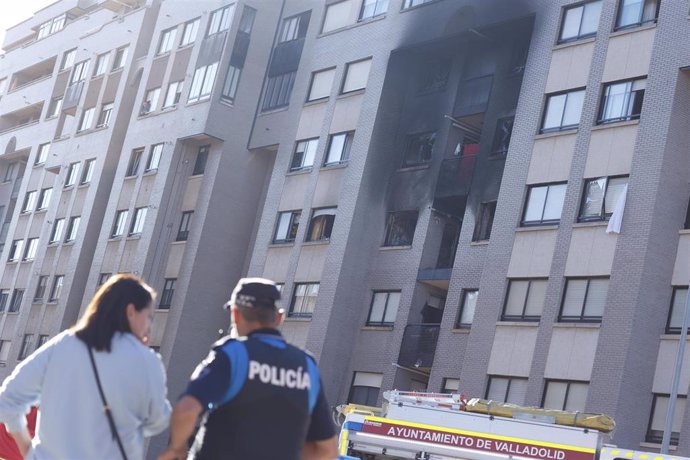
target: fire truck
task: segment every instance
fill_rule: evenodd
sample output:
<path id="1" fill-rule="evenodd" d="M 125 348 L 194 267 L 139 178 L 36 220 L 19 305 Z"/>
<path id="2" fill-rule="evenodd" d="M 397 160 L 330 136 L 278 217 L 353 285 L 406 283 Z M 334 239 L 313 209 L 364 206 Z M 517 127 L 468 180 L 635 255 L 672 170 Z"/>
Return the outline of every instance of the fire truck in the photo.
<path id="1" fill-rule="evenodd" d="M 401 392 L 395 390 L 384 392 L 384 409 L 350 404 L 337 407 L 338 422 L 341 426 L 339 441 L 340 459 L 358 460 L 495 460 L 500 459 L 581 460 L 690 460 L 682 457 L 622 449 L 610 445 L 610 434 L 615 426 L 613 419 L 604 415 L 531 408 L 476 399 L 467 401 L 461 394 Z"/>

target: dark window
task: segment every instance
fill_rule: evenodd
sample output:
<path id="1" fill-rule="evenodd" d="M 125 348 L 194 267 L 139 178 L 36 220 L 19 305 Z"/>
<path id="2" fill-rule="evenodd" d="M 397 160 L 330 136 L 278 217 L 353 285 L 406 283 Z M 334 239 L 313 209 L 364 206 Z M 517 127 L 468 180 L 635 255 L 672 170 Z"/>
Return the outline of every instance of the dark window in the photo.
<path id="1" fill-rule="evenodd" d="M 656 22 L 658 16 L 659 0 L 620 0 L 619 4 L 615 30 L 636 27 L 648 23 Z"/>
<path id="2" fill-rule="evenodd" d="M 204 146 L 200 147 L 198 152 L 196 158 L 193 170 L 192 175 L 197 175 L 204 174 L 209 152 L 210 148 L 209 144 Z"/>
<path id="3" fill-rule="evenodd" d="M 117 210 L 115 218 L 113 225 L 110 236 L 111 238 L 120 237 L 124 235 L 126 227 L 126 222 L 128 215 L 128 210 Z"/>
<path id="4" fill-rule="evenodd" d="M 403 167 L 408 167 L 427 163 L 431 161 L 433 148 L 436 136 L 436 132 L 430 132 L 426 133 L 416 134 L 408 136 L 404 159 L 403 163 Z"/>
<path id="5" fill-rule="evenodd" d="M 128 46 L 116 49 L 115 59 L 113 63 L 112 72 L 123 68 L 126 62 L 128 54 Z"/>
<path id="6" fill-rule="evenodd" d="M 126 174 L 127 177 L 137 175 L 138 171 L 140 165 L 144 150 L 143 148 L 139 148 L 132 151 Z"/>
<path id="7" fill-rule="evenodd" d="M 14 289 L 9 307 L 8 312 L 18 312 L 20 308 L 23 299 L 24 291 L 23 289 Z"/>
<path id="8" fill-rule="evenodd" d="M 380 291 L 373 293 L 368 319 L 366 324 L 369 326 L 390 326 L 394 324 L 398 309 L 401 294 L 400 291 Z"/>
<path id="9" fill-rule="evenodd" d="M 374 17 L 386 13 L 388 8 L 389 0 L 363 0 L 360 15 L 360 20 Z"/>
<path id="10" fill-rule="evenodd" d="M 565 322 L 600 322 L 605 308 L 609 282 L 609 278 L 567 278 L 559 320 Z"/>
<path id="11" fill-rule="evenodd" d="M 32 334 L 24 334 L 22 343 L 18 357 L 18 360 L 23 360 L 28 356 L 31 349 L 34 335 Z"/>
<path id="12" fill-rule="evenodd" d="M 420 72 L 417 92 L 423 94 L 438 91 L 445 89 L 450 75 L 451 66 L 451 62 L 449 59 L 441 58 L 433 58 L 425 63 L 419 70 Z"/>
<path id="13" fill-rule="evenodd" d="M 456 325 L 459 328 L 467 328 L 471 326 L 475 312 L 478 296 L 478 289 L 464 289 L 463 293 L 461 306 Z"/>
<path id="14" fill-rule="evenodd" d="M 62 237 L 62 233 L 64 228 L 65 220 L 64 218 L 59 218 L 55 220 L 51 233 L 49 240 L 49 243 L 55 243 L 60 241 Z"/>
<path id="15" fill-rule="evenodd" d="M 588 393 L 589 383 L 587 382 L 548 380 L 546 382 L 542 404 L 542 408 L 577 412 L 584 412 Z"/>
<path id="16" fill-rule="evenodd" d="M 539 185 L 534 185 L 529 187 L 527 195 L 527 200 L 522 221 L 522 226 L 558 224 L 560 221 L 567 184 L 563 183 L 561 184 Z"/>
<path id="17" fill-rule="evenodd" d="M 42 346 L 48 341 L 49 337 L 49 335 L 45 334 L 41 334 L 43 335 L 39 335 L 36 347 L 36 349 L 38 349 Z"/>
<path id="18" fill-rule="evenodd" d="M 287 211 L 278 213 L 278 218 L 274 235 L 273 243 L 286 243 L 293 242 L 296 237 L 298 229 L 299 221 L 301 215 L 301 211 Z"/>
<path id="19" fill-rule="evenodd" d="M 331 208 L 326 208 L 314 209 L 309 224 L 306 241 L 327 241 L 330 239 L 336 215 L 336 207 Z"/>
<path id="20" fill-rule="evenodd" d="M 84 162 L 84 166 L 80 181 L 80 184 L 83 185 L 91 182 L 95 163 L 96 159 L 89 159 Z"/>
<path id="21" fill-rule="evenodd" d="M 584 190 L 578 221 L 596 221 L 609 220 L 620 200 L 624 199 L 627 188 L 628 176 L 622 177 L 603 177 L 586 180 Z"/>
<path id="22" fill-rule="evenodd" d="M 222 94 L 222 98 L 230 102 L 234 102 L 237 92 L 239 81 L 241 75 L 242 69 L 236 66 L 229 65 L 228 70 L 225 81 L 223 87 Z"/>
<path id="23" fill-rule="evenodd" d="M 347 132 L 345 133 L 333 134 L 330 136 L 326 158 L 324 165 L 333 165 L 347 162 L 354 135 L 354 132 Z"/>
<path id="24" fill-rule="evenodd" d="M 646 85 L 646 78 L 625 81 L 606 84 L 603 89 L 598 121 L 599 124 L 631 120 L 640 118 Z"/>
<path id="25" fill-rule="evenodd" d="M 170 309 L 171 306 L 175 288 L 176 279 L 170 278 L 165 280 L 163 290 L 160 298 L 159 309 Z"/>
<path id="26" fill-rule="evenodd" d="M 497 120 L 495 133 L 493 138 L 492 155 L 499 156 L 503 156 L 507 155 L 510 143 L 514 121 L 514 116 L 504 117 Z"/>
<path id="27" fill-rule="evenodd" d="M 407 246 L 412 246 L 414 235 L 418 218 L 418 210 L 411 211 L 396 211 L 387 213 L 386 232 L 383 247 Z"/>
<path id="28" fill-rule="evenodd" d="M 318 137 L 313 139 L 309 139 L 297 141 L 290 168 L 290 171 L 294 171 L 312 167 L 313 165 L 318 145 Z"/>
<path id="29" fill-rule="evenodd" d="M 315 308 L 319 290 L 319 283 L 295 283 L 288 315 L 290 317 L 311 317 Z"/>
<path id="30" fill-rule="evenodd" d="M 348 398 L 348 403 L 370 406 L 376 406 L 382 381 L 382 374 L 365 372 L 355 372 L 354 375 Z"/>
<path id="31" fill-rule="evenodd" d="M 175 241 L 185 241 L 188 239 L 190 227 L 191 227 L 191 222 L 194 211 L 183 211 L 182 214 L 179 227 L 177 236 Z"/>
<path id="32" fill-rule="evenodd" d="M 597 31 L 602 5 L 601 0 L 564 8 L 560 34 L 558 42 L 561 43 L 568 42 L 595 36 Z"/>
<path id="33" fill-rule="evenodd" d="M 7 307 L 7 305 L 9 297 L 9 289 L 0 289 L 0 312 L 4 312 Z"/>
<path id="34" fill-rule="evenodd" d="M 687 306 L 686 304 L 687 300 L 688 286 L 683 287 L 674 286 L 666 329 L 666 333 L 673 334 L 679 334 L 681 330 L 683 322 L 683 317 Z"/>
<path id="35" fill-rule="evenodd" d="M 690 200 L 688 200 L 688 207 L 687 205 L 685 220 L 683 228 L 686 229 L 690 229 Z"/>
<path id="36" fill-rule="evenodd" d="M 663 439 L 663 435 L 666 422 L 666 417 L 669 407 L 670 394 L 654 394 L 651 410 L 649 423 L 645 441 L 652 443 L 660 444 Z M 687 403 L 686 395 L 678 395 L 673 416 L 672 429 L 670 440 L 671 445 L 678 446 L 683 417 Z"/>
<path id="37" fill-rule="evenodd" d="M 67 174 L 65 181 L 64 187 L 68 187 L 72 186 L 76 184 L 79 171 L 80 164 L 79 162 L 75 162 L 70 164 L 68 169 Z"/>
<path id="38" fill-rule="evenodd" d="M 129 236 L 139 235 L 143 232 L 145 220 L 147 212 L 148 207 L 140 207 L 134 209 L 134 216 L 132 220 L 129 232 Z"/>
<path id="39" fill-rule="evenodd" d="M 528 279 L 522 280 L 514 279 L 509 281 L 503 313 L 501 317 L 501 321 L 537 321 L 540 319 L 544 305 L 546 291 L 548 280 L 544 279 Z"/>
<path id="40" fill-rule="evenodd" d="M 5 175 L 3 181 L 7 182 L 11 181 L 14 177 L 14 173 L 19 163 L 15 162 L 11 162 L 9 163 L 8 163 L 5 171 Z"/>
<path id="41" fill-rule="evenodd" d="M 242 14 L 239 25 L 239 31 L 247 34 L 251 33 L 256 14 L 256 9 L 246 6 L 244 6 Z"/>
<path id="42" fill-rule="evenodd" d="M 51 302 L 57 302 L 60 298 L 63 287 L 64 281 L 64 275 L 56 275 L 53 280 L 53 282 L 51 290 L 48 301 Z"/>
<path id="43" fill-rule="evenodd" d="M 145 172 L 149 172 L 153 170 L 157 170 L 159 167 L 163 149 L 163 144 L 159 143 L 151 146 L 149 155 L 145 170 Z"/>
<path id="44" fill-rule="evenodd" d="M 13 240 L 8 259 L 8 262 L 14 262 L 19 261 L 22 256 L 24 247 L 24 240 Z"/>
<path id="45" fill-rule="evenodd" d="M 485 399 L 500 402 L 505 402 L 520 405 L 524 405 L 528 379 L 520 377 L 490 376 L 489 377 Z"/>
<path id="46" fill-rule="evenodd" d="M 491 202 L 480 203 L 477 214 L 477 219 L 475 223 L 475 227 L 472 240 L 473 242 L 489 240 L 493 223 L 496 207 L 496 201 L 489 201 Z"/>
<path id="47" fill-rule="evenodd" d="M 300 34 L 300 22 L 302 15 L 298 15 L 296 16 L 290 17 L 283 20 L 282 30 L 279 39 L 279 43 L 281 43 L 298 39 Z"/>
<path id="48" fill-rule="evenodd" d="M 75 216 L 70 218 L 67 229 L 67 230 L 64 242 L 73 242 L 76 238 L 80 222 L 80 216 Z"/>
<path id="49" fill-rule="evenodd" d="M 585 93 L 585 89 L 580 89 L 562 93 L 547 95 L 541 131 L 542 133 L 558 131 L 575 128 L 579 125 Z"/>
<path id="50" fill-rule="evenodd" d="M 294 84 L 296 72 L 295 71 L 277 75 L 269 78 L 267 84 L 262 109 L 264 111 L 280 108 L 288 105 L 291 94 Z"/>

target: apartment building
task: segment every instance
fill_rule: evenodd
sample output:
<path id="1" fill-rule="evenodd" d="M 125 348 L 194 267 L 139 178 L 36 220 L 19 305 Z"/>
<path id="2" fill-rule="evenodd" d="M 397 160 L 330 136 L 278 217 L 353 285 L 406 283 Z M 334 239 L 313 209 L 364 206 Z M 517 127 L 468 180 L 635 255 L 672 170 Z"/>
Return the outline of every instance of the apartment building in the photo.
<path id="1" fill-rule="evenodd" d="M 658 449 L 668 404 L 690 275 L 689 199 L 690 51 L 681 45 L 690 37 L 688 2 L 663 0 L 483 0 L 203 0 L 59 0 L 8 31 L 0 61 L 0 228 L 0 357 L 2 377 L 45 340 L 73 323 L 99 284 L 112 273 L 129 272 L 144 276 L 159 292 L 151 342 L 166 361 L 173 398 L 229 320 L 220 307 L 241 275 L 266 276 L 282 284 L 286 338 L 311 350 L 319 360 L 330 402 L 380 403 L 384 389 L 447 391 L 534 406 L 608 413 L 618 421 L 614 442 L 629 448 Z M 678 454 L 690 455 L 690 412 L 685 405 L 690 379 L 688 353 L 683 368 L 672 436 Z"/>

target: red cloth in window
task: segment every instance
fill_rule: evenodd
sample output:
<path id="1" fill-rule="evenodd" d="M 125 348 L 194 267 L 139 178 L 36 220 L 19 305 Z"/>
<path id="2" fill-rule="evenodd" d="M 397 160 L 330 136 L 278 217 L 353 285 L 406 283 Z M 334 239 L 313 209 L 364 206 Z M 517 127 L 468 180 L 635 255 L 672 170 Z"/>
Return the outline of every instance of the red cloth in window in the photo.
<path id="1" fill-rule="evenodd" d="M 24 460 L 13 438 L 8 433 L 4 424 L 0 423 L 0 459 L 5 460 Z M 37 408 L 33 407 L 27 416 L 27 422 L 29 434 L 33 438 L 35 432 L 37 413 Z"/>

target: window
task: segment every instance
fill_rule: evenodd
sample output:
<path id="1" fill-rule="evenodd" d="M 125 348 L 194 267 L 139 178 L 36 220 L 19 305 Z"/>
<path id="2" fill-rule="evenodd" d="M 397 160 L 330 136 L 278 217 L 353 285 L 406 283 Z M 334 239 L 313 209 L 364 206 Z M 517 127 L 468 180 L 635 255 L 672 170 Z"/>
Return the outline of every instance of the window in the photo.
<path id="1" fill-rule="evenodd" d="M 310 88 L 308 94 L 307 101 L 313 101 L 328 98 L 330 94 L 336 69 L 334 68 L 313 72 L 312 74 Z"/>
<path id="2" fill-rule="evenodd" d="M 608 220 L 611 216 L 619 200 L 623 196 L 627 186 L 628 177 L 603 177 L 585 180 L 584 193 L 579 216 L 578 221 L 593 221 Z"/>
<path id="3" fill-rule="evenodd" d="M 327 5 L 325 17 L 322 29 L 322 33 L 326 33 L 346 26 L 350 24 L 352 14 L 351 10 L 354 2 L 352 1 L 344 1 Z"/>
<path id="4" fill-rule="evenodd" d="M 478 296 L 478 290 L 474 289 L 465 289 L 463 292 L 461 307 L 456 327 L 461 328 L 466 328 L 471 326 L 476 308 Z"/>
<path id="5" fill-rule="evenodd" d="M 497 156 L 503 156 L 507 155 L 510 143 L 514 121 L 514 115 L 509 117 L 504 117 L 497 120 L 496 129 L 493 140 L 492 155 Z"/>
<path id="6" fill-rule="evenodd" d="M 378 395 L 382 384 L 383 374 L 366 372 L 354 372 L 353 380 L 348 398 L 348 403 L 365 405 L 370 406 L 377 406 Z"/>
<path id="7" fill-rule="evenodd" d="M 59 218 L 55 220 L 50 236 L 49 243 L 55 243 L 61 240 L 65 222 L 65 218 Z"/>
<path id="8" fill-rule="evenodd" d="M 263 111 L 270 110 L 286 106 L 289 104 L 289 100 L 294 83 L 296 72 L 291 72 L 273 76 L 268 79 L 262 109 Z"/>
<path id="9" fill-rule="evenodd" d="M 328 208 L 314 209 L 312 212 L 312 216 L 310 220 L 306 241 L 327 241 L 330 239 L 335 218 L 336 208 L 332 207 L 333 208 Z"/>
<path id="10" fill-rule="evenodd" d="M 191 225 L 191 222 L 194 211 L 183 211 L 182 214 L 177 236 L 175 241 L 187 241 Z"/>
<path id="11" fill-rule="evenodd" d="M 18 312 L 20 308 L 23 299 L 24 291 L 23 289 L 14 289 L 9 307 L 8 312 Z"/>
<path id="12" fill-rule="evenodd" d="M 606 84 L 603 91 L 598 123 L 606 123 L 638 119 L 640 118 L 646 85 L 646 78 L 640 79 Z"/>
<path id="13" fill-rule="evenodd" d="M 91 182 L 96 159 L 92 158 L 85 161 L 83 170 L 80 181 L 80 184 L 83 185 Z"/>
<path id="14" fill-rule="evenodd" d="M 223 8 L 213 11 L 210 16 L 210 22 L 208 31 L 207 36 L 229 29 L 233 14 L 234 10 L 234 5 L 230 5 Z"/>
<path id="15" fill-rule="evenodd" d="M 236 96 L 239 80 L 241 73 L 241 68 L 229 64 L 228 70 L 222 92 L 222 97 L 225 101 L 233 102 Z"/>
<path id="16" fill-rule="evenodd" d="M 36 255 L 38 244 L 38 238 L 29 238 L 27 241 L 26 248 L 24 252 L 23 259 L 25 261 L 30 261 L 34 259 Z"/>
<path id="17" fill-rule="evenodd" d="M 403 167 L 409 167 L 424 164 L 430 162 L 432 158 L 432 151 L 436 136 L 436 132 L 429 132 L 427 133 L 415 134 L 407 136 L 407 143 L 403 163 Z"/>
<path id="18" fill-rule="evenodd" d="M 99 274 L 98 282 L 97 282 L 99 287 L 103 285 L 112 275 L 112 273 L 105 272 Z"/>
<path id="19" fill-rule="evenodd" d="M 293 294 L 288 314 L 289 317 L 311 317 L 315 307 L 319 289 L 319 283 L 295 283 Z"/>
<path id="20" fill-rule="evenodd" d="M 85 60 L 75 64 L 73 69 L 72 74 L 70 81 L 70 84 L 72 84 L 85 80 L 87 75 L 88 69 L 88 65 L 89 61 Z"/>
<path id="21" fill-rule="evenodd" d="M 38 203 L 36 210 L 38 211 L 47 209 L 49 205 L 52 194 L 52 188 L 43 188 L 40 193 Z"/>
<path id="22" fill-rule="evenodd" d="M 95 77 L 103 75 L 107 72 L 110 54 L 110 52 L 98 55 L 93 76 Z"/>
<path id="23" fill-rule="evenodd" d="M 22 343 L 18 357 L 18 360 L 22 360 L 26 358 L 29 354 L 33 340 L 34 334 L 24 334 Z"/>
<path id="24" fill-rule="evenodd" d="M 312 167 L 313 165 L 317 147 L 318 147 L 318 138 L 309 139 L 297 141 L 290 169 L 290 171 L 294 171 Z"/>
<path id="25" fill-rule="evenodd" d="M 367 81 L 371 64 L 371 58 L 346 64 L 345 73 L 341 93 L 342 94 L 359 90 L 364 89 L 366 86 Z"/>
<path id="26" fill-rule="evenodd" d="M 128 54 L 128 45 L 117 49 L 116 51 L 112 69 L 112 72 L 123 68 L 126 62 Z"/>
<path id="27" fill-rule="evenodd" d="M 64 187 L 72 186 L 76 183 L 79 171 L 79 166 L 80 166 L 78 162 L 74 162 L 69 165 L 65 181 Z"/>
<path id="28" fill-rule="evenodd" d="M 213 86 L 215 81 L 218 62 L 217 62 L 197 68 L 192 81 L 188 102 L 195 102 L 209 99 L 212 91 Z"/>
<path id="29" fill-rule="evenodd" d="M 14 177 L 14 173 L 17 168 L 18 164 L 17 162 L 11 162 L 7 164 L 7 167 L 5 171 L 5 175 L 3 181 L 6 182 L 12 181 Z"/>
<path id="30" fill-rule="evenodd" d="M 15 262 L 19 260 L 22 255 L 23 250 L 24 246 L 24 241 L 20 239 L 21 240 L 13 240 L 8 259 L 8 262 Z"/>
<path id="31" fill-rule="evenodd" d="M 402 10 L 407 9 L 416 6 L 424 4 L 434 0 L 404 0 Z"/>
<path id="32" fill-rule="evenodd" d="M 146 165 L 145 172 L 146 172 L 158 169 L 162 154 L 163 144 L 161 143 L 151 146 L 149 157 Z"/>
<path id="33" fill-rule="evenodd" d="M 683 316 L 686 309 L 686 306 L 688 287 L 682 287 L 674 286 L 669 315 L 666 328 L 666 333 L 674 334 L 678 334 L 680 333 L 683 321 Z"/>
<path id="34" fill-rule="evenodd" d="M 199 175 L 204 174 L 209 152 L 210 148 L 208 144 L 200 147 L 197 153 L 193 170 L 191 175 Z"/>
<path id="35" fill-rule="evenodd" d="M 64 282 L 64 275 L 56 275 L 54 277 L 48 301 L 51 302 L 56 302 L 59 300 L 63 286 Z"/>
<path id="36" fill-rule="evenodd" d="M 388 0 L 363 0 L 362 7 L 360 15 L 360 20 L 374 17 L 386 13 L 388 8 Z"/>
<path id="37" fill-rule="evenodd" d="M 158 102 L 160 94 L 160 87 L 158 88 L 154 88 L 147 91 L 145 97 L 144 101 L 141 108 L 141 115 L 145 115 L 151 112 L 156 110 L 158 106 Z"/>
<path id="38" fill-rule="evenodd" d="M 509 281 L 508 290 L 503 313 L 501 317 L 501 321 L 538 321 L 542 313 L 548 280 L 544 279 L 534 279 L 520 280 L 514 279 Z"/>
<path id="39" fill-rule="evenodd" d="M 443 382 L 441 388 L 441 393 L 448 394 L 459 393 L 460 383 L 459 379 L 451 378 L 443 378 Z"/>
<path id="40" fill-rule="evenodd" d="M 176 81 L 169 84 L 164 103 L 163 108 L 168 108 L 176 105 L 180 100 L 182 92 L 183 86 L 183 81 Z"/>
<path id="41" fill-rule="evenodd" d="M 63 14 L 59 16 L 41 24 L 38 31 L 37 40 L 40 40 L 61 30 L 64 28 L 66 20 L 66 14 Z"/>
<path id="42" fill-rule="evenodd" d="M 300 216 L 301 216 L 301 211 L 288 211 L 279 213 L 275 232 L 274 236 L 273 243 L 285 243 L 294 242 L 297 234 Z"/>
<path id="43" fill-rule="evenodd" d="M 488 202 L 480 203 L 477 215 L 477 219 L 475 223 L 475 227 L 472 240 L 474 242 L 489 240 L 491 233 L 496 207 L 496 201 L 492 201 Z"/>
<path id="44" fill-rule="evenodd" d="M 113 226 L 110 237 L 112 238 L 124 236 L 126 226 L 126 222 L 128 215 L 128 210 L 117 210 Z"/>
<path id="45" fill-rule="evenodd" d="M 8 359 L 9 355 L 9 350 L 11 345 L 11 341 L 7 340 L 0 340 L 0 362 L 6 363 Z"/>
<path id="46" fill-rule="evenodd" d="M 658 14 L 658 0 L 620 0 L 615 30 L 639 26 L 646 23 L 656 22 Z"/>
<path id="47" fill-rule="evenodd" d="M 67 228 L 65 239 L 65 243 L 73 242 L 76 238 L 80 222 L 80 216 L 74 216 L 70 218 Z"/>
<path id="48" fill-rule="evenodd" d="M 53 118 L 58 116 L 61 110 L 63 99 L 63 97 L 58 97 L 52 99 L 49 105 L 47 117 L 45 118 Z"/>
<path id="49" fill-rule="evenodd" d="M 578 40 L 596 35 L 602 6 L 601 0 L 597 0 L 564 9 L 560 35 L 558 42 L 561 43 Z"/>
<path id="50" fill-rule="evenodd" d="M 46 143 L 38 146 L 38 148 L 36 156 L 34 163 L 35 165 L 39 165 L 45 163 L 47 159 L 50 148 L 50 143 Z"/>
<path id="51" fill-rule="evenodd" d="M 374 292 L 373 295 L 368 318 L 366 324 L 369 326 L 391 326 L 394 324 L 399 304 L 401 294 L 400 291 L 381 291 L 379 292 Z"/>
<path id="52" fill-rule="evenodd" d="M 42 300 L 45 294 L 46 289 L 49 276 L 45 275 L 41 275 L 43 276 L 39 276 L 37 286 L 34 297 L 34 302 Z"/>
<path id="53" fill-rule="evenodd" d="M 126 177 L 134 176 L 138 174 L 138 170 L 144 150 L 144 148 L 140 148 L 133 150 L 130 159 L 126 173 Z"/>
<path id="54" fill-rule="evenodd" d="M 130 229 L 129 236 L 138 235 L 142 233 L 146 216 L 147 211 L 147 207 L 138 207 L 140 208 L 135 208 L 134 212 L 134 216 L 131 225 Z"/>
<path id="55" fill-rule="evenodd" d="M 37 191 L 30 191 L 26 193 L 24 201 L 22 206 L 21 213 L 27 213 L 33 210 L 36 203 Z"/>
<path id="56" fill-rule="evenodd" d="M 523 226 L 536 225 L 558 224 L 560 221 L 567 184 L 561 183 L 562 184 L 538 185 L 529 186 L 527 197 L 522 223 Z"/>
<path id="57" fill-rule="evenodd" d="M 666 417 L 669 407 L 669 400 L 670 398 L 668 394 L 654 394 L 653 399 L 649 424 L 645 441 L 659 444 L 662 442 L 664 430 L 666 422 Z M 682 395 L 678 395 L 674 410 L 671 434 L 670 439 L 672 445 L 678 445 L 682 426 L 683 416 L 686 410 L 687 400 L 686 396 Z"/>
<path id="58" fill-rule="evenodd" d="M 486 393 L 485 399 L 491 400 L 499 402 L 503 402 L 520 405 L 524 404 L 527 387 L 527 378 L 495 376 L 489 376 L 489 380 Z"/>
<path id="59" fill-rule="evenodd" d="M 49 337 L 50 336 L 46 334 L 44 335 L 39 335 L 38 341 L 36 347 L 36 349 L 38 349 L 42 346 L 48 341 Z"/>
<path id="60" fill-rule="evenodd" d="M 387 213 L 386 231 L 383 247 L 407 246 L 411 246 L 412 244 L 418 217 L 418 210 L 410 211 L 395 211 Z"/>
<path id="61" fill-rule="evenodd" d="M 579 125 L 585 93 L 585 89 L 581 89 L 563 93 L 547 95 L 547 98 L 541 132 L 545 133 L 575 128 Z"/>
<path id="62" fill-rule="evenodd" d="M 602 318 L 606 302 L 609 280 L 608 278 L 571 278 L 567 279 L 559 321 L 579 321 L 583 322 L 588 321 L 600 322 Z"/>
<path id="63" fill-rule="evenodd" d="M 7 306 L 8 301 L 9 297 L 9 289 L 0 289 L 0 312 L 4 312 Z"/>
<path id="64" fill-rule="evenodd" d="M 103 104 L 101 110 L 96 127 L 98 128 L 107 127 L 110 123 L 112 111 L 114 104 L 112 103 L 106 103 L 108 104 Z"/>
<path id="65" fill-rule="evenodd" d="M 289 18 L 284 19 L 280 36 L 279 43 L 295 40 L 295 39 L 299 38 L 299 30 L 301 15 L 297 15 Z"/>
<path id="66" fill-rule="evenodd" d="M 198 31 L 200 21 L 199 17 L 193 20 L 186 23 L 185 22 L 182 39 L 180 43 L 180 47 L 188 45 L 194 42 L 196 38 Z"/>
<path id="67" fill-rule="evenodd" d="M 157 51 L 157 55 L 160 55 L 169 52 L 173 47 L 176 36 L 177 26 L 169 29 L 162 31 Z"/>
<path id="68" fill-rule="evenodd" d="M 95 106 L 87 109 L 83 112 L 81 122 L 77 131 L 80 132 L 91 128 L 93 123 L 93 119 L 95 111 Z"/>
<path id="69" fill-rule="evenodd" d="M 159 309 L 170 309 L 172 303 L 172 299 L 174 294 L 176 279 L 172 278 L 164 279 L 164 285 L 159 304 Z"/>
<path id="70" fill-rule="evenodd" d="M 76 56 L 76 53 L 77 49 L 75 48 L 70 50 L 69 50 L 64 53 L 60 68 L 60 70 L 64 70 L 69 68 L 74 64 Z"/>
<path id="71" fill-rule="evenodd" d="M 324 165 L 330 165 L 339 164 L 347 162 L 354 135 L 353 131 L 344 133 L 334 134 L 330 136 L 326 159 Z"/>
<path id="72" fill-rule="evenodd" d="M 256 9 L 246 6 L 244 6 L 238 29 L 241 32 L 248 34 L 250 34 L 252 29 L 256 14 Z"/>
<path id="73" fill-rule="evenodd" d="M 585 382 L 547 380 L 542 403 L 542 408 L 559 410 L 584 412 L 587 398 L 589 383 Z"/>

